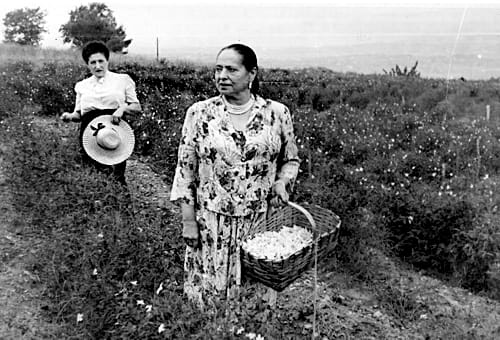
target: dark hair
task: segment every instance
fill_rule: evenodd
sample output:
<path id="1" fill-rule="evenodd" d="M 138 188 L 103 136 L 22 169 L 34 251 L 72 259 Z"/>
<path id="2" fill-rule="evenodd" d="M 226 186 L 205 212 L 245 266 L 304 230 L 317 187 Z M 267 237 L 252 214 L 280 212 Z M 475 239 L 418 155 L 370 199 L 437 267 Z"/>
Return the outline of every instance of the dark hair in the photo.
<path id="1" fill-rule="evenodd" d="M 257 57 L 253 49 L 243 44 L 235 43 L 222 48 L 217 55 L 217 57 L 225 50 L 231 49 L 238 53 L 242 58 L 242 63 L 244 67 L 245 67 L 247 71 L 251 71 L 255 68 L 257 71 L 258 69 Z M 252 84 L 250 91 L 255 94 L 257 94 L 259 90 L 259 80 L 257 75 L 256 75 Z"/>
<path id="2" fill-rule="evenodd" d="M 109 60 L 110 51 L 106 44 L 102 41 L 90 41 L 83 46 L 82 51 L 82 57 L 86 64 L 87 64 L 90 57 L 90 56 L 97 53 L 101 53 L 105 56 L 106 60 Z"/>

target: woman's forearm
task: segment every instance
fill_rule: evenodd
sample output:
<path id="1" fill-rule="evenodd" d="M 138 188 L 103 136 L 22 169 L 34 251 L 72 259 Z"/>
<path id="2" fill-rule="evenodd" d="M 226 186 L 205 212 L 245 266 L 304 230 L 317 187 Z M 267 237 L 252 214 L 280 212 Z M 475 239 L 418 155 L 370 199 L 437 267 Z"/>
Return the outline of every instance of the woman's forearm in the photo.
<path id="1" fill-rule="evenodd" d="M 138 103 L 125 103 L 118 108 L 113 115 L 119 117 L 121 117 L 126 116 L 123 118 L 128 118 L 130 114 L 131 115 L 140 112 L 142 109 L 140 104 Z"/>
<path id="2" fill-rule="evenodd" d="M 79 111 L 73 111 L 75 112 L 71 113 L 71 120 L 76 122 L 80 121 L 81 117 L 81 112 Z"/>
<path id="3" fill-rule="evenodd" d="M 142 109 L 140 103 L 128 103 L 124 108 L 124 113 L 136 113 L 141 111 Z"/>
<path id="4" fill-rule="evenodd" d="M 194 221 L 196 220 L 196 216 L 195 212 L 194 205 L 183 203 L 181 204 L 182 220 L 183 221 Z"/>

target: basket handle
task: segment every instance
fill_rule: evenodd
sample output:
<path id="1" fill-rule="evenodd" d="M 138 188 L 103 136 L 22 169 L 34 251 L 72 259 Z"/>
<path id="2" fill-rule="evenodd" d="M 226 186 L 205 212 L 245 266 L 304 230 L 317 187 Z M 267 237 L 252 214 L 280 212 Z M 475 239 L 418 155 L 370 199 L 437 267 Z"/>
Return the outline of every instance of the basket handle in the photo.
<path id="1" fill-rule="evenodd" d="M 312 227 L 315 232 L 317 231 L 316 228 L 316 224 L 311 214 L 304 208 L 296 203 L 289 201 L 286 203 L 293 208 L 294 208 L 298 210 L 305 215 Z"/>

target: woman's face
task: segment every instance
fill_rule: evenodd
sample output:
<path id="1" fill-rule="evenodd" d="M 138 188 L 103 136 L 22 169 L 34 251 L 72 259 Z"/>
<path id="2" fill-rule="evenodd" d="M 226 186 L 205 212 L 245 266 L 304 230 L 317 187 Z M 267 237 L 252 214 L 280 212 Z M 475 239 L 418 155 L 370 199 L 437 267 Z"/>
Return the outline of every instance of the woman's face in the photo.
<path id="1" fill-rule="evenodd" d="M 215 81 L 217 89 L 219 93 L 229 97 L 236 96 L 249 90 L 249 83 L 253 81 L 256 75 L 256 69 L 248 71 L 242 63 L 242 56 L 232 49 L 226 49 L 221 52 L 217 58 L 215 69 Z"/>
<path id="2" fill-rule="evenodd" d="M 100 78 L 104 77 L 104 76 L 108 69 L 108 61 L 104 55 L 105 54 L 99 53 L 95 53 L 90 56 L 87 63 L 88 67 L 91 72 L 95 77 Z"/>

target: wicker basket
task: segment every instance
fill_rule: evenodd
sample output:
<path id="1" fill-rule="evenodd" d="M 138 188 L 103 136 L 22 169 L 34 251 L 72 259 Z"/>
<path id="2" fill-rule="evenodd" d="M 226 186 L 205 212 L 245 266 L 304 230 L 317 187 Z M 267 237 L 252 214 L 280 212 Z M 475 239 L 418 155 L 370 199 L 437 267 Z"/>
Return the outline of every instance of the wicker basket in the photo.
<path id="1" fill-rule="evenodd" d="M 269 218 L 261 220 L 251 227 L 249 232 L 243 241 L 250 239 L 259 232 L 270 231 L 278 231 L 284 226 L 291 226 L 295 225 L 310 230 L 313 234 L 314 239 L 317 239 L 317 251 L 318 259 L 322 258 L 336 246 L 339 228 L 341 222 L 339 216 L 328 210 L 315 205 L 305 205 L 301 206 L 290 201 L 287 206 L 274 212 Z M 241 248 L 241 255 L 242 271 L 243 275 L 251 278 L 279 292 L 283 290 L 295 280 L 304 272 L 311 268 L 314 264 L 314 258 L 315 254 L 314 243 L 305 247 L 286 258 L 278 260 L 259 259 Z"/>

